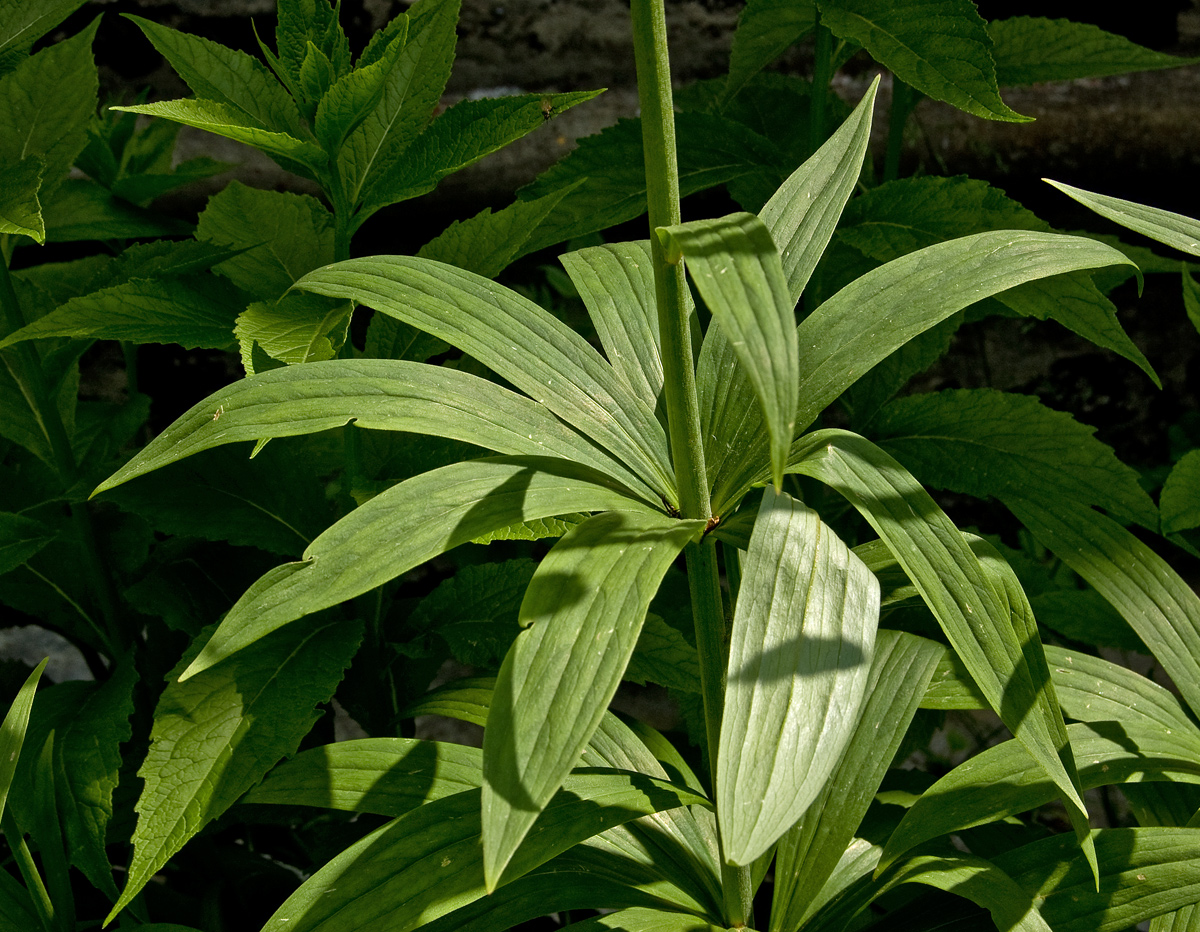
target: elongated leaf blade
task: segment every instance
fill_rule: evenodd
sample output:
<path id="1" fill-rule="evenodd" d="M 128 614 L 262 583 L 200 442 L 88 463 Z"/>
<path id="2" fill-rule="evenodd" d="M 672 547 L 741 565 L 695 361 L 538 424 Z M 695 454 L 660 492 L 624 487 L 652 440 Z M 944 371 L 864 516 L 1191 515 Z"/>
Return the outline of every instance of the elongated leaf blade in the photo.
<path id="1" fill-rule="evenodd" d="M 313 707 L 329 699 L 360 642 L 361 626 L 342 619 L 332 620 L 316 617 L 294 625 L 259 644 L 259 649 L 209 668 L 183 683 L 172 676 L 156 710 L 149 753 L 138 774 L 146 782 L 137 806 L 139 820 L 133 836 L 134 850 L 127 883 L 107 920 L 119 913 L 153 876 L 202 827 L 220 815 L 281 758 L 292 753 L 320 715 Z M 174 674 L 192 658 L 186 654 Z"/>
<path id="2" fill-rule="evenodd" d="M 816 20 L 816 4 L 810 0 L 799 2 L 792 0 L 748 0 L 740 14 L 730 49 L 730 65 L 721 99 L 728 102 L 752 77 L 777 58 L 781 53 L 814 28 Z"/>
<path id="3" fill-rule="evenodd" d="M 1025 621 L 1009 613 L 1021 611 L 1012 605 L 1006 592 L 997 590 L 962 536 L 919 484 L 892 458 L 863 439 L 841 431 L 820 431 L 805 438 L 794 468 L 828 484 L 845 496 L 879 533 L 917 588 L 993 709 L 1051 777 L 1069 806 L 1087 818 L 1075 776 L 1060 712 L 1044 663 L 1032 667 L 1013 626 L 1025 627 Z M 1035 642 L 1028 650 L 1040 652 L 1040 644 Z"/>
<path id="4" fill-rule="evenodd" d="M 752 214 L 734 214 L 720 220 L 692 222 L 658 230 L 670 258 L 683 256 L 690 275 L 734 351 L 755 390 L 768 432 L 772 480 L 779 491 L 795 426 L 795 412 L 799 375 L 793 300 L 790 295 L 779 254 L 765 224 Z"/>
<path id="5" fill-rule="evenodd" d="M 18 0 L 8 0 L 3 7 L 3 16 L 0 20 L 0 62 L 10 67 L 0 69 L 0 75 L 15 66 L 15 62 L 20 60 L 34 43 L 82 5 L 87 0 L 49 0 L 36 4 L 23 3 Z"/>
<path id="6" fill-rule="evenodd" d="M 1121 199 L 1088 191 L 1048 179 L 1043 179 L 1059 190 L 1103 216 L 1119 224 L 1188 254 L 1200 257 L 1200 221 L 1176 213 Z"/>
<path id="7" fill-rule="evenodd" d="M 705 523 L 621 512 L 598 515 L 567 533 L 538 567 L 521 606 L 520 621 L 526 627 L 506 657 L 499 675 L 485 733 L 483 807 L 484 867 L 489 889 L 494 889 L 528 831 L 577 761 L 616 690 L 636 643 L 644 617 L 663 575 L 686 544 L 700 536 Z"/>
<path id="8" fill-rule="evenodd" d="M 941 100 L 981 118 L 1023 123 L 1031 120 L 1008 107 L 1000 98 L 992 52 L 992 42 L 983 19 L 969 0 L 839 0 L 835 2 L 818 2 L 822 23 L 841 38 L 853 40 L 864 46 L 874 59 L 887 67 L 900 79 L 932 99 Z"/>
<path id="9" fill-rule="evenodd" d="M 527 520 L 571 512 L 647 508 L 600 475 L 561 460 L 517 457 L 476 460 L 453 464 L 407 480 L 378 495 L 326 530 L 305 550 L 302 561 L 279 565 L 256 582 L 232 608 L 213 637 L 183 674 L 185 680 L 293 620 L 367 592 L 435 556 L 497 528 Z"/>
<path id="10" fill-rule="evenodd" d="M 362 839 L 330 861 L 281 906 L 263 928 L 263 932 L 384 932 L 409 932 L 456 908 L 486 895 L 480 843 L 479 792 L 471 790 L 421 806 Z M 511 864 L 508 879 L 517 878 L 597 832 L 661 809 L 701 802 L 703 797 L 639 774 L 611 772 L 574 775 L 540 816 L 536 841 L 523 847 Z"/>
<path id="11" fill-rule="evenodd" d="M 483 363 L 625 463 L 670 503 L 677 504 L 664 430 L 651 411 L 626 388 L 613 370 L 584 339 L 532 302 L 477 275 L 428 260 L 393 256 L 345 261 L 307 274 L 296 287 L 326 295 L 359 301 L 440 337 Z"/>
<path id="12" fill-rule="evenodd" d="M 48 662 L 46 657 L 29 675 L 11 704 L 0 727 L 0 814 L 3 814 L 7 798 L 16 770 L 29 719 L 37 684 Z"/>
<path id="13" fill-rule="evenodd" d="M 414 432 L 459 439 L 506 455 L 548 455 L 588 465 L 638 492 L 647 502 L 654 503 L 656 494 L 620 463 L 570 429 L 545 408 L 494 383 L 457 370 L 402 361 L 361 359 L 318 362 L 264 372 L 223 388 L 182 416 L 97 489 L 96 494 L 199 452 L 229 443 L 312 433 L 352 423 L 362 428 Z"/>
<path id="14" fill-rule="evenodd" d="M 718 755 L 717 794 L 725 855 L 733 863 L 748 864 L 764 852 L 799 818 L 820 793 L 856 728 L 869 674 L 879 610 L 879 586 L 872 574 L 813 512 L 783 493 L 765 492 L 745 563 L 732 629 L 726 695 Z"/>

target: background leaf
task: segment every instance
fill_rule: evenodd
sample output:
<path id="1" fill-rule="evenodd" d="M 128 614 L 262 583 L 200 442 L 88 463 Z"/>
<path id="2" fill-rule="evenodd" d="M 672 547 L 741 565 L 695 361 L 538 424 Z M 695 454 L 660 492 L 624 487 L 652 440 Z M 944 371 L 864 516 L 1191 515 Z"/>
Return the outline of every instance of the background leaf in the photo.
<path id="1" fill-rule="evenodd" d="M 31 156 L 6 165 L 0 172 L 0 233 L 6 234 L 27 235 L 39 243 L 45 242 L 45 228 L 38 196 L 44 164 L 40 158 Z"/>
<path id="2" fill-rule="evenodd" d="M 56 531 L 42 522 L 10 512 L 0 512 L 0 574 L 6 573 L 19 566 L 47 545 L 56 535 Z"/>
<path id="3" fill-rule="evenodd" d="M 3 814 L 9 792 L 18 763 L 38 682 L 50 658 L 46 658 L 31 672 L 18 692 L 0 724 L 0 814 Z"/>
<path id="4" fill-rule="evenodd" d="M 1188 254 L 1200 257 L 1200 221 L 1172 212 L 1125 200 L 1091 192 L 1048 179 L 1043 179 L 1059 190 L 1103 216 L 1119 224 Z"/>
<path id="5" fill-rule="evenodd" d="M 1160 500 L 1162 532 L 1166 534 L 1200 526 L 1200 450 L 1191 450 L 1176 463 L 1163 486 Z"/>
<path id="6" fill-rule="evenodd" d="M 761 69 L 772 62 L 784 51 L 814 28 L 816 17 L 816 4 L 808 0 L 801 2 L 794 0 L 748 0 L 740 14 L 731 44 L 729 72 L 725 80 L 723 99 L 729 101 Z"/>

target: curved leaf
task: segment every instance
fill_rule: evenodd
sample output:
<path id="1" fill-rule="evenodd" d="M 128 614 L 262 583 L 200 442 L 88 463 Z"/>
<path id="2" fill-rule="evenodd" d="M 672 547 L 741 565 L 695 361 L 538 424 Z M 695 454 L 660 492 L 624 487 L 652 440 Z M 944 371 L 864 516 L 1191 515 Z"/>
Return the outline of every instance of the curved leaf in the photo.
<path id="1" fill-rule="evenodd" d="M 730 101 L 746 83 L 765 66 L 774 61 L 780 54 L 814 28 L 816 20 L 816 4 L 809 0 L 798 2 L 794 0 L 748 0 L 740 14 L 731 44 L 729 71 L 722 94 L 722 101 Z"/>
<path id="2" fill-rule="evenodd" d="M 519 616 L 526 627 L 505 658 L 496 685 L 484 738 L 483 834 L 485 871 L 489 890 L 494 889 L 528 831 L 575 764 L 613 696 L 635 646 L 648 607 L 663 576 L 685 545 L 702 534 L 705 522 L 676 520 L 656 515 L 608 511 L 570 530 L 543 560 L 530 583 Z"/>
<path id="3" fill-rule="evenodd" d="M 38 682 L 49 660 L 48 656 L 31 672 L 19 690 L 0 725 L 0 814 L 3 814 L 7 798 L 16 770 Z"/>
<path id="4" fill-rule="evenodd" d="M 612 369 L 584 339 L 534 303 L 482 277 L 437 262 L 410 257 L 393 256 L 349 260 L 309 273 L 297 282 L 296 288 L 361 302 L 448 341 L 486 365 L 628 465 L 667 500 L 675 504 L 674 477 L 667 452 L 666 433 L 654 416 L 625 386 Z"/>
<path id="5" fill-rule="evenodd" d="M 494 458 L 457 463 L 408 479 L 373 498 L 319 535 L 305 551 L 301 561 L 279 565 L 261 578 L 233 606 L 210 641 L 182 675 L 185 680 L 292 620 L 367 592 L 439 554 L 496 529 L 527 520 L 578 511 L 644 507 L 600 475 L 564 461 L 534 458 Z"/>
<path id="6" fill-rule="evenodd" d="M 732 628 L 725 706 L 721 727 L 717 777 L 718 810 L 725 855 L 732 863 L 747 864 L 764 853 L 804 812 L 820 794 L 856 728 L 869 674 L 879 610 L 879 584 L 864 564 L 804 504 L 766 490 L 744 566 Z"/>
<path id="7" fill-rule="evenodd" d="M 1117 198 L 1088 191 L 1049 179 L 1043 179 L 1054 187 L 1103 216 L 1119 224 L 1190 255 L 1200 257 L 1200 221 L 1180 214 Z"/>

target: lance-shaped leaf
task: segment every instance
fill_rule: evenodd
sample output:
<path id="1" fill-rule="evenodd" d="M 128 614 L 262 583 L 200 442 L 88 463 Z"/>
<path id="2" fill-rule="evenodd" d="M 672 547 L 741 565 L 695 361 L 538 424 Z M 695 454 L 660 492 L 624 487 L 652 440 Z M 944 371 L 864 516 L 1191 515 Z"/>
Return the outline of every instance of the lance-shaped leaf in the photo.
<path id="1" fill-rule="evenodd" d="M 1028 123 L 1031 119 L 1012 110 L 1000 98 L 991 50 L 992 42 L 985 23 L 970 0 L 841 0 L 819 3 L 821 22 L 840 38 L 855 40 L 899 78 L 925 95 L 986 119 Z"/>
<path id="2" fill-rule="evenodd" d="M 816 4 L 808 0 L 797 2 L 793 0 L 748 0 L 740 14 L 731 44 L 729 71 L 722 94 L 722 101 L 727 102 L 756 74 L 794 43 L 814 28 L 816 20 Z"/>
<path id="3" fill-rule="evenodd" d="M 404 47 L 404 35 L 399 35 L 382 47 L 380 58 L 367 64 L 361 63 L 353 71 L 339 77 L 321 98 L 315 112 L 314 131 L 317 138 L 328 153 L 337 153 L 348 135 L 356 129 L 381 101 L 387 80 L 398 61 Z M 406 33 L 408 19 L 399 17 L 400 28 Z"/>
<path id="4" fill-rule="evenodd" d="M 683 256 L 689 273 L 753 385 L 766 424 L 769 441 L 771 473 L 776 490 L 780 488 L 795 425 L 796 400 L 799 381 L 794 305 L 779 255 L 767 226 L 754 215 L 742 213 L 711 221 L 697 221 L 658 230 L 669 261 L 676 262 Z"/>
<path id="5" fill-rule="evenodd" d="M 486 895 L 480 838 L 480 792 L 471 790 L 421 806 L 363 838 L 330 861 L 287 900 L 265 925 L 262 932 L 405 932 L 419 928 L 451 910 Z M 639 774 L 612 772 L 574 774 L 538 819 L 537 833 L 514 857 L 506 879 L 516 878 L 602 830 L 659 810 L 704 802 L 703 798 L 682 788 Z"/>
<path id="6" fill-rule="evenodd" d="M 27 235 L 39 243 L 45 242 L 45 227 L 38 195 L 44 164 L 40 158 L 30 156 L 7 165 L 0 172 L 0 234 Z"/>
<path id="7" fill-rule="evenodd" d="M 844 431 L 825 430 L 811 434 L 798 443 L 793 455 L 794 470 L 821 480 L 841 493 L 874 527 L 917 588 L 990 705 L 1047 772 L 1071 808 L 1087 819 L 1076 778 L 1068 767 L 1071 751 L 1062 739 L 1063 720 L 1044 666 L 1034 670 L 1014 629 L 1013 607 L 1005 591 L 998 591 L 961 534 L 918 483 L 894 459 L 862 438 Z"/>
<path id="8" fill-rule="evenodd" d="M 17 767 L 38 681 L 48 662 L 46 657 L 29 675 L 11 704 L 0 727 L 0 814 L 3 814 L 7 798 Z"/>
<path id="9" fill-rule="evenodd" d="M 593 517 L 564 535 L 538 567 L 521 606 L 520 621 L 526 627 L 506 656 L 497 681 L 484 739 L 483 831 L 485 872 L 489 890 L 495 888 L 526 834 L 579 758 L 617 688 L 635 646 L 648 607 L 666 571 L 685 545 L 703 533 L 703 521 L 676 521 L 659 515 L 612 512 Z"/>
<path id="10" fill-rule="evenodd" d="M 576 932 L 728 932 L 723 925 L 715 925 L 694 915 L 643 907 L 632 907 L 571 924 L 568 928 Z"/>
<path id="11" fill-rule="evenodd" d="M 1188 254 L 1200 257 L 1200 221 L 1180 214 L 1117 198 L 1088 191 L 1049 179 L 1042 179 L 1064 193 L 1103 216 L 1119 224 Z"/>
<path id="12" fill-rule="evenodd" d="M 747 864 L 763 853 L 799 818 L 820 793 L 856 727 L 870 669 L 879 609 L 879 584 L 867 568 L 811 510 L 784 493 L 765 492 L 745 562 L 732 629 L 725 704 L 718 751 L 717 798 L 725 855 L 732 863 Z"/>
<path id="13" fill-rule="evenodd" d="M 937 643 L 905 633 L 883 630 L 878 633 L 865 696 L 858 720 L 843 755 L 814 802 L 780 840 L 777 849 L 770 932 L 799 928 L 831 892 L 827 888 L 843 863 L 847 851 L 897 751 L 923 695 L 941 649 Z M 878 859 L 879 849 L 875 849 L 869 871 Z"/>
<path id="14" fill-rule="evenodd" d="M 412 324 L 464 350 L 624 462 L 668 501 L 677 504 L 664 430 L 651 411 L 628 390 L 613 370 L 583 338 L 531 301 L 480 276 L 429 260 L 395 256 L 349 260 L 312 272 L 296 283 L 303 290 L 357 301 Z"/>
<path id="15" fill-rule="evenodd" d="M 361 625 L 315 617 L 292 626 L 261 643 L 258 650 L 241 654 L 182 683 L 172 675 L 155 711 L 150 748 L 139 774 L 146 783 L 137 805 L 139 820 L 133 836 L 134 853 L 126 886 L 107 920 L 121 911 L 164 864 L 206 824 L 220 815 L 281 758 L 292 753 L 320 715 L 314 707 L 329 699 L 361 640 Z M 177 673 L 200 647 L 198 640 L 172 673 Z"/>
<path id="16" fill-rule="evenodd" d="M 608 360 L 636 396 L 652 410 L 659 410 L 663 391 L 663 375 L 656 299 L 649 241 L 638 241 L 591 247 L 562 255 L 560 259 L 587 308 Z"/>
<path id="17" fill-rule="evenodd" d="M 525 457 L 476 460 L 453 464 L 407 480 L 376 496 L 322 533 L 305 551 L 301 561 L 281 565 L 260 578 L 229 611 L 217 632 L 182 676 L 190 677 L 291 621 L 369 591 L 437 555 L 498 528 L 528 520 L 572 512 L 617 509 L 649 509 L 598 473 L 563 461 Z"/>
<path id="18" fill-rule="evenodd" d="M 1033 534 L 1113 605 L 1153 652 L 1194 712 L 1200 708 L 1200 598 L 1162 558 L 1114 520 L 1085 505 L 1063 497 L 1051 499 L 1014 494 L 1004 495 L 1003 502 Z"/>
<path id="19" fill-rule="evenodd" d="M 978 300 L 1025 282 L 1073 270 L 1131 264 L 1123 254 L 1103 244 L 1084 238 L 1033 232 L 998 231 L 970 236 L 934 245 L 892 261 L 852 282 L 811 313 L 798 327 L 801 379 L 797 426 L 810 425 L 817 415 L 863 374 L 909 340 Z M 728 467 L 713 490 L 715 513 L 739 499 L 763 470 L 765 441 L 754 439 L 763 429 L 753 422 L 755 412 L 747 410 L 742 435 L 749 441 L 736 467 Z"/>
<path id="20" fill-rule="evenodd" d="M 359 359 L 318 362 L 268 371 L 229 385 L 190 409 L 98 488 L 96 494 L 201 451 L 230 443 L 313 433 L 353 423 L 362 428 L 411 432 L 453 438 L 507 455 L 553 456 L 590 466 L 638 492 L 647 502 L 656 503 L 656 494 L 622 464 L 572 430 L 542 406 L 494 383 L 458 370 L 396 360 Z"/>

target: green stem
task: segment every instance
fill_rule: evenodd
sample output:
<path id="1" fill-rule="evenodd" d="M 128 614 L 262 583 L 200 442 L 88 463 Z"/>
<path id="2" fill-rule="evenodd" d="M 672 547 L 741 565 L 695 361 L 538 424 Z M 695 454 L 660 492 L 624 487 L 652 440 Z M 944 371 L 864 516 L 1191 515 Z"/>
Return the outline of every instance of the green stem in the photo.
<path id="1" fill-rule="evenodd" d="M 818 13 L 815 24 L 815 50 L 812 85 L 810 100 L 809 141 L 809 155 L 815 153 L 826 140 L 826 106 L 829 87 L 832 76 L 832 59 L 833 33 L 821 23 Z"/>
<path id="2" fill-rule="evenodd" d="M 884 182 L 899 178 L 899 168 L 903 147 L 904 128 L 916 104 L 916 93 L 912 87 L 893 75 L 893 88 L 889 116 L 888 138 L 883 178 Z"/>
<path id="3" fill-rule="evenodd" d="M 2 830 L 24 881 L 34 907 L 45 932 L 56 932 L 57 926 L 54 907 L 23 836 L 7 809 L 2 815 Z"/>

